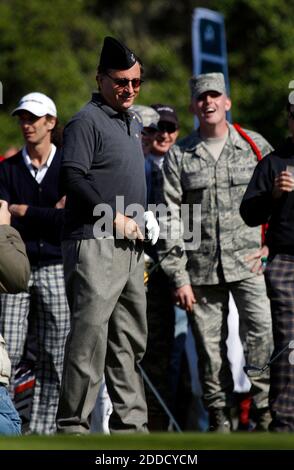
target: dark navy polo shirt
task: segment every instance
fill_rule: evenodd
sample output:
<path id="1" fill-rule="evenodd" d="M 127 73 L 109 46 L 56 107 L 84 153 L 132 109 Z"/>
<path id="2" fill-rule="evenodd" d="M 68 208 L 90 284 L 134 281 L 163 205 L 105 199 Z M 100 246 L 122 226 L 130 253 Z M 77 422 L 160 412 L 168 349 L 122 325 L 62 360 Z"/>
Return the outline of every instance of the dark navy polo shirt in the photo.
<path id="1" fill-rule="evenodd" d="M 117 210 L 124 213 L 121 207 L 116 207 L 116 196 L 124 196 L 124 209 L 131 204 L 138 204 L 145 208 L 146 202 L 146 187 L 144 167 L 144 157 L 142 149 L 140 128 L 138 123 L 131 113 L 119 113 L 106 104 L 100 94 L 94 93 L 91 101 L 82 108 L 70 121 L 66 126 L 64 131 L 63 154 L 62 166 L 65 174 L 71 168 L 79 171 L 82 181 L 82 188 L 75 184 L 68 184 L 69 180 L 64 182 L 67 197 L 63 238 L 80 239 L 94 238 L 93 225 L 97 219 L 93 214 L 94 207 L 98 204 L 107 204 L 112 208 L 114 219 Z"/>

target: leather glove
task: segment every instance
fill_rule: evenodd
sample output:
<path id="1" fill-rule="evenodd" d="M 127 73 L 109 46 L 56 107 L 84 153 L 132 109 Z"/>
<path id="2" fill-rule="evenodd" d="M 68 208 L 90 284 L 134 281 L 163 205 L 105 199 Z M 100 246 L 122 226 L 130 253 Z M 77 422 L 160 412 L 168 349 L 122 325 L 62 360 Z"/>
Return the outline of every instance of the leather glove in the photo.
<path id="1" fill-rule="evenodd" d="M 143 216 L 145 224 L 147 231 L 147 236 L 148 240 L 150 240 L 152 245 L 155 245 L 159 237 L 160 229 L 157 221 L 152 211 L 146 211 Z"/>

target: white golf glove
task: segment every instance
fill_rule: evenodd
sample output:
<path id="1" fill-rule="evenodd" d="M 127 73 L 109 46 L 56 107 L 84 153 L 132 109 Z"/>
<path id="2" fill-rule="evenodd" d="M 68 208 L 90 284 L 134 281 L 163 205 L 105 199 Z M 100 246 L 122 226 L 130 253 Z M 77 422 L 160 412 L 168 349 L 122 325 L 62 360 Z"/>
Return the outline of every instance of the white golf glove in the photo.
<path id="1" fill-rule="evenodd" d="M 143 216 L 147 231 L 147 236 L 148 240 L 150 240 L 152 245 L 155 245 L 159 237 L 160 229 L 157 221 L 152 211 L 146 211 Z"/>

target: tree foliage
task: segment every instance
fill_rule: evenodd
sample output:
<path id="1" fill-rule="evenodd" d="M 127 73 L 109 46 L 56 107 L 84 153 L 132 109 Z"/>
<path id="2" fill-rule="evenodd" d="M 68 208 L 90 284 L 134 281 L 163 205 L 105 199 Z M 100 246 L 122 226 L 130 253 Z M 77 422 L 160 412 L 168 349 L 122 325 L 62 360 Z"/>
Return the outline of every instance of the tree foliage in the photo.
<path id="1" fill-rule="evenodd" d="M 222 12 L 225 18 L 233 110 L 233 119 L 243 125 L 261 132 L 275 145 L 285 134 L 285 117 L 283 110 L 289 92 L 288 87 L 290 80 L 294 79 L 294 56 L 292 50 L 294 35 L 293 2 L 284 0 L 208 0 L 204 1 L 186 0 L 178 2 L 171 0 L 61 0 L 50 1 L 27 0 L 0 0 L 0 79 L 3 85 L 4 102 L 0 109 L 0 150 L 4 150 L 8 145 L 22 142 L 14 119 L 9 114 L 21 96 L 31 91 L 41 91 L 52 97 L 57 105 L 60 120 L 63 124 L 87 100 L 95 87 L 95 71 L 104 36 L 108 34 L 122 39 L 142 58 L 145 68 L 145 80 L 138 102 L 146 105 L 157 102 L 168 103 L 176 107 L 181 121 L 182 135 L 190 131 L 193 125 L 193 118 L 188 112 L 189 99 L 188 80 L 192 72 L 191 25 L 193 9 L 199 6 Z"/>

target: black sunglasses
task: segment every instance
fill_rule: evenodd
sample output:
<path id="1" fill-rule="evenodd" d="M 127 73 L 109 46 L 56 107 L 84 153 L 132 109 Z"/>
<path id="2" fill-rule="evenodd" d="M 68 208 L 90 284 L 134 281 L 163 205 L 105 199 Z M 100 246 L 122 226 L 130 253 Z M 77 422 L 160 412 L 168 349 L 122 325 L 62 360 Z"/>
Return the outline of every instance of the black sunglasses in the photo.
<path id="1" fill-rule="evenodd" d="M 142 129 L 141 134 L 144 136 L 154 135 L 157 131 L 157 129 L 153 128 L 146 128 L 146 127 Z"/>
<path id="2" fill-rule="evenodd" d="M 123 88 L 127 87 L 131 81 L 131 83 L 133 88 L 139 88 L 140 86 L 143 82 L 144 81 L 139 78 L 130 79 L 126 78 L 115 78 L 110 75 L 107 73 L 105 73 L 118 87 Z"/>
<path id="3" fill-rule="evenodd" d="M 289 111 L 288 115 L 290 119 L 294 120 L 294 111 Z"/>
<path id="4" fill-rule="evenodd" d="M 159 121 L 158 124 L 158 128 L 160 132 L 174 133 L 177 129 L 176 125 L 174 123 L 163 121 Z"/>

